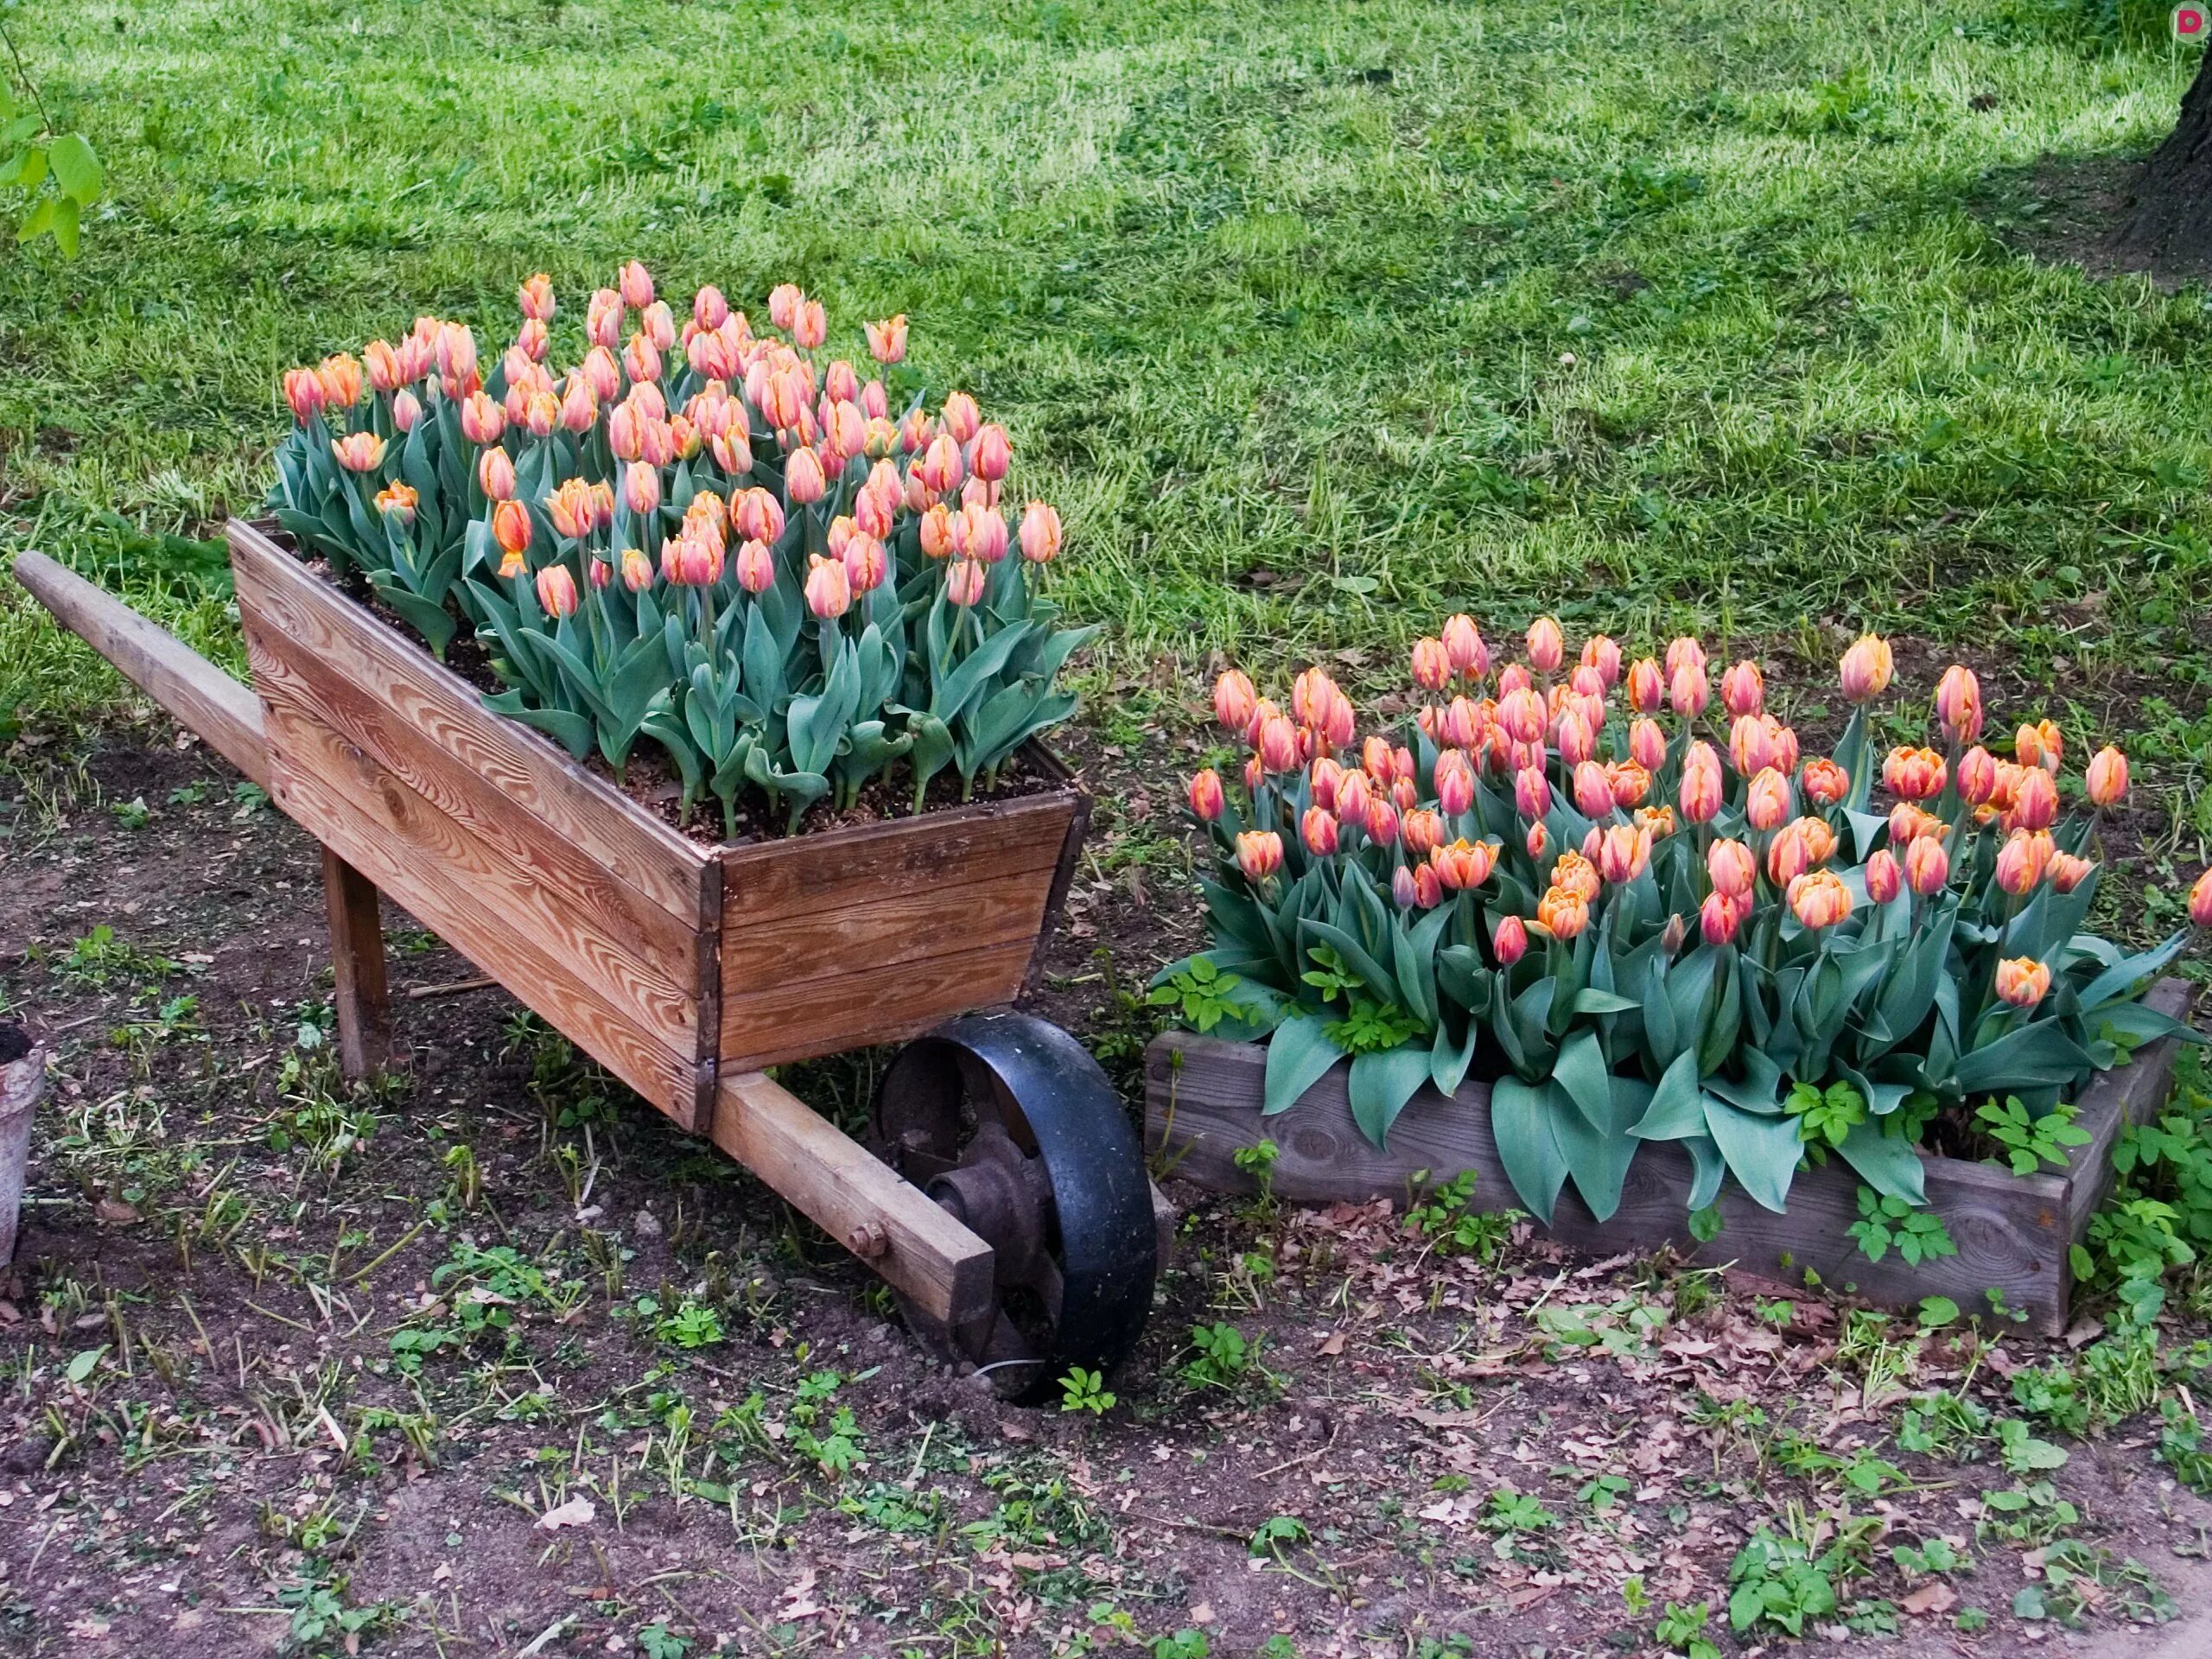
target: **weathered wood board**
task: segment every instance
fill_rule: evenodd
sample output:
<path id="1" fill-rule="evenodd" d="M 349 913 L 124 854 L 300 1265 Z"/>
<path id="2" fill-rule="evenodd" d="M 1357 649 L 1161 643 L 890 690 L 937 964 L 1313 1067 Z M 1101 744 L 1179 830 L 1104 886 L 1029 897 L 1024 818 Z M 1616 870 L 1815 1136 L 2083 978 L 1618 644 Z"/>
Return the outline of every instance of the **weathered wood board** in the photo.
<path id="1" fill-rule="evenodd" d="M 478 693 L 252 528 L 233 522 L 230 533 L 241 613 L 264 716 L 276 800 L 316 837 L 664 1112 L 693 1130 L 705 1129 L 713 1109 L 715 1028 L 702 1016 L 717 988 L 711 943 L 719 916 L 719 865 L 713 856 L 641 810 L 541 736 L 483 708 Z"/>
<path id="2" fill-rule="evenodd" d="M 1690 1159 L 1678 1145 L 1653 1142 L 1637 1154 L 1616 1215 L 1599 1224 L 1569 1185 L 1560 1198 L 1549 1233 L 1572 1247 L 1604 1255 L 1671 1246 L 1690 1261 L 1734 1264 L 1761 1275 L 1795 1284 L 1810 1269 L 1826 1283 L 1885 1304 L 1911 1307 L 1927 1295 L 1948 1295 L 1969 1312 L 1986 1310 L 1993 1287 L 2046 1335 L 2063 1332 L 2073 1282 L 2068 1255 L 2110 1184 L 2109 1151 L 2124 1122 L 2143 1121 L 2165 1100 L 2178 1043 L 2167 1038 L 2139 1049 L 2133 1065 L 2098 1076 L 2082 1098 L 2077 1122 L 2092 1135 L 2066 1170 L 2018 1178 L 2001 1166 L 1924 1156 L 1927 1193 L 1959 1254 L 1910 1267 L 1894 1253 L 1872 1263 L 1845 1230 L 1857 1218 L 1858 1176 L 1838 1160 L 1797 1174 L 1786 1215 L 1765 1211 L 1729 1180 L 1719 1201 L 1725 1227 L 1713 1242 L 1700 1243 L 1688 1230 Z M 1276 1197 L 1305 1204 L 1409 1198 L 1420 1172 L 1431 1185 L 1473 1169 L 1481 1208 L 1519 1207 L 1490 1131 L 1487 1085 L 1469 1083 L 1448 1100 L 1425 1085 L 1395 1123 L 1387 1149 L 1376 1149 L 1353 1125 L 1345 1092 L 1348 1065 L 1340 1065 L 1285 1113 L 1262 1118 L 1265 1047 L 1170 1033 L 1155 1039 L 1147 1052 L 1147 1145 L 1158 1169 L 1217 1191 L 1250 1192 L 1255 1182 L 1234 1164 L 1234 1154 L 1266 1137 L 1279 1147 L 1269 1185 Z M 2171 978 L 2153 986 L 2145 1001 L 2176 1017 L 2189 1008 L 2188 984 Z"/>

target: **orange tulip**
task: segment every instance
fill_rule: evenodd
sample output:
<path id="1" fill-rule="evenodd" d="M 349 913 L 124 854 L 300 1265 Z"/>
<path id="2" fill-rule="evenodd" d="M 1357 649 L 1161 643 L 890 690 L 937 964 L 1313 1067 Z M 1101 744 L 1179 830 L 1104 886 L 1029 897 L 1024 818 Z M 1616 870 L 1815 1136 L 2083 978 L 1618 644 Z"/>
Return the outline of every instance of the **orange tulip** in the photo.
<path id="1" fill-rule="evenodd" d="M 1225 807 L 1225 795 L 1218 773 L 1211 768 L 1205 768 L 1196 773 L 1187 781 L 1186 796 L 1190 809 L 1196 817 L 1208 823 L 1218 820 Z"/>
<path id="2" fill-rule="evenodd" d="M 1649 790 L 1652 781 L 1649 772 L 1643 766 L 1633 760 L 1610 764 L 1605 769 L 1614 805 L 1624 810 L 1634 810 L 1643 802 Z"/>
<path id="3" fill-rule="evenodd" d="M 479 484 L 486 498 L 495 502 L 512 500 L 516 488 L 516 476 L 512 459 L 504 449 L 493 448 L 483 450 L 479 457 L 477 473 Z"/>
<path id="4" fill-rule="evenodd" d="M 1603 765 L 1594 760 L 1586 760 L 1575 766 L 1573 774 L 1573 797 L 1578 809 L 1587 817 L 1597 818 L 1610 816 L 1614 804 L 1611 781 Z"/>
<path id="5" fill-rule="evenodd" d="M 1586 929 L 1589 918 L 1588 900 L 1580 893 L 1554 886 L 1547 891 L 1538 903 L 1536 924 L 1555 938 L 1564 942 L 1572 941 Z"/>
<path id="6" fill-rule="evenodd" d="M 1631 711 L 1647 715 L 1656 711 L 1665 699 L 1666 687 L 1658 664 L 1649 657 L 1637 660 L 1629 669 L 1626 680 L 1626 695 Z"/>
<path id="7" fill-rule="evenodd" d="M 1424 690 L 1440 691 L 1449 683 L 1454 671 L 1449 654 L 1443 642 L 1439 639 L 1423 638 L 1415 641 L 1411 652 L 1411 671 L 1414 683 Z"/>
<path id="8" fill-rule="evenodd" d="M 1266 880 L 1281 870 L 1284 861 L 1284 849 L 1280 835 L 1269 830 L 1240 832 L 1236 837 L 1235 852 L 1238 867 L 1248 880 L 1256 883 Z"/>
<path id="9" fill-rule="evenodd" d="M 1877 904 L 1886 904 L 1897 896 L 1902 888 L 1903 872 L 1895 856 L 1887 849 L 1878 849 L 1869 857 L 1865 868 L 1865 881 L 1869 898 Z"/>
<path id="10" fill-rule="evenodd" d="M 1801 874 L 1788 885 L 1787 898 L 1793 912 L 1802 925 L 1815 930 L 1834 925 L 1847 918 L 1853 906 L 1849 891 L 1834 872 L 1823 868 Z"/>
<path id="11" fill-rule="evenodd" d="M 1984 714 L 1978 679 L 1972 671 L 1955 664 L 1945 671 L 1936 694 L 1935 704 L 1938 721 L 1953 743 L 1972 743 L 1979 738 L 1983 726 Z"/>
<path id="12" fill-rule="evenodd" d="M 1707 823 L 1716 816 L 1723 804 L 1725 781 L 1717 752 L 1701 739 L 1690 744 L 1684 755 L 1678 798 L 1685 821 L 1694 823 Z"/>
<path id="13" fill-rule="evenodd" d="M 904 313 L 880 321 L 864 323 L 863 327 L 871 354 L 877 362 L 887 365 L 894 365 L 903 360 L 906 351 L 907 320 Z"/>
<path id="14" fill-rule="evenodd" d="M 2107 809 L 2118 806 L 2124 801 L 2129 784 L 2128 763 L 2123 753 L 2115 747 L 2108 745 L 2098 752 L 2088 766 L 2085 781 L 2088 798 L 2097 807 Z"/>
<path id="15" fill-rule="evenodd" d="M 1605 880 L 1617 885 L 1635 880 L 1649 868 L 1652 842 L 1649 831 L 1630 824 L 1615 824 L 1604 830 L 1598 853 L 1598 868 Z"/>
<path id="16" fill-rule="evenodd" d="M 1931 798 L 1942 793 L 1948 778 L 1945 760 L 1933 749 L 1905 746 L 1892 749 L 1885 761 L 1883 778 L 1885 785 L 1902 799 L 1915 801 Z"/>
<path id="17" fill-rule="evenodd" d="M 735 563 L 735 571 L 739 583 L 746 592 L 757 595 L 773 585 L 776 573 L 772 553 L 766 543 L 758 540 L 746 540 L 741 546 Z"/>
<path id="18" fill-rule="evenodd" d="M 1916 893 L 1926 898 L 1943 890 L 1949 880 L 1949 859 L 1940 836 L 1929 835 L 1918 837 L 1908 844 L 1904 863 L 1907 881 Z"/>
<path id="19" fill-rule="evenodd" d="M 2017 899 L 2031 891 L 2046 874 L 2053 850 L 2048 833 L 2039 835 L 2024 828 L 2015 830 L 1999 850 L 1995 863 L 1995 880 L 2002 890 Z"/>
<path id="20" fill-rule="evenodd" d="M 1297 728 L 1289 718 L 1278 714 L 1268 717 L 1262 721 L 1255 748 L 1260 755 L 1263 768 L 1271 774 L 1283 774 L 1297 770 L 1301 761 Z"/>
<path id="21" fill-rule="evenodd" d="M 2072 893 L 2097 868 L 2093 861 L 2062 851 L 2054 853 L 2050 863 L 2049 874 L 2054 889 L 2062 894 Z"/>
<path id="22" fill-rule="evenodd" d="M 1717 890 L 1706 896 L 1700 911 L 1700 932 L 1707 943 L 1717 946 L 1732 942 L 1750 909 L 1749 898 L 1737 899 Z"/>
<path id="23" fill-rule="evenodd" d="M 1848 772 L 1831 759 L 1817 758 L 1806 763 L 1801 775 L 1802 785 L 1807 798 L 1821 805 L 1833 805 L 1841 801 L 1848 792 L 1850 782 Z"/>
<path id="24" fill-rule="evenodd" d="M 1586 856 L 1573 851 L 1561 853 L 1552 868 L 1550 886 L 1574 893 L 1587 901 L 1594 901 L 1602 889 L 1601 880 L 1596 868 Z"/>
<path id="25" fill-rule="evenodd" d="M 378 492 L 375 498 L 375 505 L 380 514 L 389 517 L 395 516 L 403 526 L 412 524 L 419 503 L 418 493 L 413 486 L 403 481 L 395 481 Z"/>
<path id="26" fill-rule="evenodd" d="M 1756 863 L 1751 849 L 1745 843 L 1730 838 L 1717 838 L 1707 850 L 1707 868 L 1714 891 L 1732 898 L 1748 898 L 1752 891 L 1756 875 Z"/>
<path id="27" fill-rule="evenodd" d="M 1999 961 L 1997 967 L 1994 983 L 1997 995 L 2006 1003 L 2023 1008 L 2035 1007 L 2048 994 L 2051 981 L 2050 969 L 2045 963 L 2025 957 Z"/>
<path id="28" fill-rule="evenodd" d="M 508 555 L 519 555 L 530 545 L 532 536 L 531 520 L 528 511 L 521 502 L 510 499 L 499 499 L 493 510 L 491 523 L 495 543 Z"/>
<path id="29" fill-rule="evenodd" d="M 1880 696 L 1888 687 L 1894 675 L 1894 658 L 1889 643 L 1872 633 L 1863 636 L 1845 652 L 1840 663 L 1840 677 L 1844 695 L 1851 702 L 1863 703 Z"/>
<path id="30" fill-rule="evenodd" d="M 849 540 L 842 555 L 842 561 L 853 592 L 857 594 L 871 592 L 883 584 L 888 575 L 888 559 L 885 546 L 873 537 L 856 533 Z"/>
<path id="31" fill-rule="evenodd" d="M 1398 839 L 1400 819 L 1398 809 L 1389 797 L 1378 792 L 1369 802 L 1363 828 L 1370 840 L 1382 847 L 1394 846 Z"/>
<path id="32" fill-rule="evenodd" d="M 1400 824 L 1400 835 L 1406 851 L 1415 857 L 1424 857 L 1444 842 L 1445 828 L 1440 814 L 1431 809 L 1418 808 L 1403 813 Z"/>
<path id="33" fill-rule="evenodd" d="M 1678 715 L 1687 719 L 1694 719 L 1702 713 L 1709 700 L 1709 689 L 1703 668 L 1686 662 L 1674 671 L 1669 682 L 1669 698 L 1670 706 Z"/>
<path id="34" fill-rule="evenodd" d="M 1475 794 L 1474 771 L 1463 751 L 1449 748 L 1440 754 L 1434 768 L 1434 779 L 1440 808 L 1447 815 L 1456 817 L 1471 810 Z"/>
<path id="35" fill-rule="evenodd" d="M 826 620 L 839 618 L 851 607 L 852 591 L 849 579 L 842 562 L 817 555 L 810 556 L 809 571 L 804 586 L 804 595 L 809 609 L 817 618 Z"/>
<path id="36" fill-rule="evenodd" d="M 1496 865 L 1496 843 L 1490 842 L 1471 843 L 1462 838 L 1435 849 L 1431 855 L 1444 887 L 1452 891 L 1466 891 L 1480 887 L 1490 877 Z"/>
<path id="37" fill-rule="evenodd" d="M 327 401 L 321 380 L 315 370 L 302 367 L 287 370 L 283 376 L 283 394 L 296 420 L 302 425 L 318 414 Z"/>
<path id="38" fill-rule="evenodd" d="M 1739 719 L 1760 714 L 1764 709 L 1764 676 L 1756 663 L 1746 660 L 1732 664 L 1723 674 L 1720 683 L 1721 702 L 1731 715 Z"/>
<path id="39" fill-rule="evenodd" d="M 385 441 L 372 432 L 363 430 L 331 441 L 333 455 L 340 467 L 357 474 L 374 471 L 380 465 L 386 449 Z"/>
<path id="40" fill-rule="evenodd" d="M 1940 836 L 1947 833 L 1948 827 L 1943 820 L 1910 802 L 1900 802 L 1892 810 L 1889 819 L 1889 840 L 1893 847 L 1901 847 L 1923 836 Z"/>
<path id="41" fill-rule="evenodd" d="M 1648 772 L 1656 772 L 1664 764 L 1667 753 L 1667 742 L 1663 730 L 1655 720 L 1640 717 L 1631 722 L 1629 733 L 1629 747 L 1630 758 Z"/>
<path id="42" fill-rule="evenodd" d="M 626 589 L 632 593 L 642 592 L 652 586 L 655 575 L 651 562 L 640 550 L 633 547 L 624 549 L 621 556 L 621 575 Z"/>
<path id="43" fill-rule="evenodd" d="M 821 461 L 811 448 L 802 448 L 793 451 L 786 459 L 784 480 L 787 499 L 796 505 L 807 505 L 820 500 L 826 493 L 828 486 Z"/>
<path id="44" fill-rule="evenodd" d="M 1031 501 L 1027 505 L 1018 536 L 1023 556 L 1032 563 L 1048 563 L 1057 557 L 1064 543 L 1061 518 L 1054 507 L 1042 501 Z"/>
<path id="45" fill-rule="evenodd" d="M 1961 757 L 1955 772 L 1960 798 L 1970 806 L 1979 806 L 1991 800 L 1998 790 L 1999 779 L 1999 763 L 1987 749 L 1977 745 L 1967 750 Z"/>
<path id="46" fill-rule="evenodd" d="M 575 613 L 578 604 L 578 590 L 573 575 L 565 564 L 550 564 L 536 573 L 536 588 L 540 605 L 548 614 L 563 619 Z"/>
<path id="47" fill-rule="evenodd" d="M 1516 811 L 1524 819 L 1540 820 L 1549 812 L 1551 803 L 1551 788 L 1548 776 L 1540 767 L 1529 766 L 1517 771 L 1515 779 Z"/>
<path id="48" fill-rule="evenodd" d="M 563 481 L 544 501 L 548 516 L 557 533 L 569 539 L 581 539 L 590 534 L 597 523 L 591 484 L 578 477 Z M 658 475 L 654 474 L 657 490 Z"/>
<path id="49" fill-rule="evenodd" d="M 359 402 L 363 390 L 363 372 L 361 364 L 350 354 L 342 353 L 326 357 L 317 370 L 325 402 L 329 407 L 343 410 L 352 408 Z"/>
<path id="50" fill-rule="evenodd" d="M 1233 732 L 1245 732 L 1250 728 L 1256 709 L 1255 693 L 1250 678 L 1240 671 L 1230 669 L 1218 676 L 1214 690 L 1213 705 L 1217 721 L 1225 728 Z"/>
<path id="51" fill-rule="evenodd" d="M 658 510 L 662 498 L 662 481 L 658 469 L 642 461 L 630 463 L 624 470 L 624 499 L 632 513 L 641 516 L 652 513 Z"/>
<path id="52" fill-rule="evenodd" d="M 2188 910 L 2191 922 L 2197 926 L 2212 928 L 2212 869 L 2209 869 L 2199 876 L 2190 890 Z"/>
<path id="53" fill-rule="evenodd" d="M 1446 619 L 1440 636 L 1454 671 L 1469 679 L 1479 678 L 1489 672 L 1490 655 L 1473 618 L 1457 613 Z"/>
<path id="54" fill-rule="evenodd" d="M 1746 796 L 1746 820 L 1754 830 L 1765 833 L 1778 829 L 1791 813 L 1790 787 L 1788 779 L 1780 772 L 1770 767 L 1758 773 L 1751 780 Z"/>
<path id="55" fill-rule="evenodd" d="M 1560 627 L 1555 619 L 1547 615 L 1539 617 L 1528 627 L 1526 644 L 1530 664 L 1539 673 L 1548 676 L 1557 671 L 1564 660 L 1565 646 Z"/>
<path id="56" fill-rule="evenodd" d="M 2038 766 L 2026 767 L 2021 773 L 2011 805 L 2002 819 L 2006 829 L 2047 830 L 2056 819 L 2058 804 L 2056 788 L 2051 773 Z"/>
<path id="57" fill-rule="evenodd" d="M 1623 668 L 1623 654 L 1618 643 L 1605 635 L 1597 635 L 1586 641 L 1580 654 L 1580 665 L 1595 671 L 1599 677 L 1601 690 L 1608 691 L 1621 681 Z"/>
<path id="58" fill-rule="evenodd" d="M 1767 868 L 1770 880 L 1777 887 L 1787 889 L 1798 878 L 1811 868 L 1816 861 L 1801 829 L 1805 820 L 1796 819 L 1784 825 L 1772 838 L 1767 847 Z"/>
<path id="59" fill-rule="evenodd" d="M 939 417 L 946 433 L 959 445 L 964 445 L 977 435 L 981 424 L 980 412 L 975 399 L 964 391 L 955 391 L 947 395 Z"/>

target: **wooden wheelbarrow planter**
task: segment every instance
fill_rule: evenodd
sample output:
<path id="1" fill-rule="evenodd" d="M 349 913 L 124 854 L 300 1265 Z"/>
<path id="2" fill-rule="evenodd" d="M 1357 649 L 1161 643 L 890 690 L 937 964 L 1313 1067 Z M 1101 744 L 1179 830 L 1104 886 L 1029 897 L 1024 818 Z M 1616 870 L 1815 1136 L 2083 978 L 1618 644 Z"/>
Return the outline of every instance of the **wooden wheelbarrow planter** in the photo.
<path id="1" fill-rule="evenodd" d="M 687 1131 L 706 1135 L 891 1282 L 918 1320 L 971 1360 L 1058 1369 L 1014 1379 L 1047 1386 L 1067 1363 L 1103 1364 L 1127 1351 L 1148 1308 L 1155 1262 L 1153 1202 L 1136 1141 L 1103 1077 L 1071 1039 L 1019 1015 L 956 1021 L 893 1067 L 891 1165 L 869 1154 L 766 1075 L 777 1064 L 919 1036 L 956 1015 L 1009 1007 L 1037 969 L 1079 851 L 1089 801 L 1056 759 L 1031 749 L 1055 786 L 1034 794 L 811 835 L 713 848 L 693 842 L 531 729 L 485 709 L 476 690 L 311 570 L 260 527 L 232 521 L 228 540 L 254 685 L 243 686 L 158 627 L 40 554 L 20 556 L 16 577 L 62 622 L 256 783 L 321 844 L 340 1054 L 349 1076 L 383 1065 L 391 1045 L 378 893 L 401 906 Z M 1026 1206 L 1008 1199 L 1007 1146 L 959 1149 L 980 1105 L 995 1105 L 1020 1154 L 1041 1165 Z M 1008 1327 L 1007 1292 L 1028 1288 L 1041 1300 L 1050 1344 Z M 1058 1214 L 1035 1213 L 1045 1188 Z"/>
<path id="2" fill-rule="evenodd" d="M 1858 1219 L 1859 1176 L 1838 1158 L 1797 1174 L 1784 1215 L 1764 1210 L 1731 1179 L 1719 1198 L 1724 1230 L 1702 1243 L 1689 1232 L 1684 1201 L 1693 1174 L 1688 1153 L 1671 1141 L 1644 1145 L 1631 1166 L 1618 1211 L 1599 1224 L 1570 1186 L 1561 1192 L 1548 1232 L 1563 1243 L 1601 1255 L 1671 1248 L 1690 1262 L 1733 1264 L 1760 1276 L 1795 1285 L 1810 1270 L 1827 1286 L 1908 1309 L 1930 1295 L 1948 1296 L 1969 1313 L 1987 1311 L 1992 1289 L 2045 1336 L 2063 1333 L 2073 1282 L 2069 1255 L 2111 1185 L 2110 1152 L 2124 1124 L 2144 1122 L 2165 1100 L 2179 1044 L 2169 1036 L 2143 1046 L 2129 1065 L 2098 1075 L 2080 1100 L 2076 1123 L 2091 1135 L 2063 1170 L 2019 1177 L 1998 1166 L 1923 1154 L 1929 1203 L 1956 1246 L 1957 1255 L 1908 1265 L 1894 1250 L 1871 1262 L 1846 1230 Z M 1343 1063 L 1279 1116 L 1262 1117 L 1266 1048 L 1175 1032 L 1156 1039 L 1147 1052 L 1147 1145 L 1169 1172 L 1217 1191 L 1248 1192 L 1255 1185 L 1234 1156 L 1265 1137 L 1278 1146 L 1268 1190 L 1286 1200 L 1319 1203 L 1408 1198 L 1472 1169 L 1478 1208 L 1514 1208 L 1516 1201 L 1490 1128 L 1488 1085 L 1468 1082 L 1448 1100 L 1425 1084 L 1395 1122 L 1384 1149 L 1363 1137 L 1351 1119 Z M 2152 987 L 2145 1001 L 2177 1019 L 2190 1008 L 2190 985 L 2170 977 Z"/>

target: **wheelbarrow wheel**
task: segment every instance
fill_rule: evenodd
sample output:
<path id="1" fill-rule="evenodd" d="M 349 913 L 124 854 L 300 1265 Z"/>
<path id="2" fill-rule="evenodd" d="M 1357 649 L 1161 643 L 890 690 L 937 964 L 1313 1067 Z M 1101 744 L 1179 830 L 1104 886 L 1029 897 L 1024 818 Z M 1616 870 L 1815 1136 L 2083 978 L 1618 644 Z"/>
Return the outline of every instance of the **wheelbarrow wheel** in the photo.
<path id="1" fill-rule="evenodd" d="M 1154 1218 L 1141 1146 L 1110 1082 L 1083 1046 L 1059 1027 L 1026 1014 L 1006 1014 L 959 1018 L 906 1047 L 881 1077 L 874 1109 L 879 1148 L 892 1166 L 994 1248 L 997 1300 L 988 1326 L 952 1332 L 906 1308 L 909 1325 L 944 1358 L 975 1364 L 1002 1398 L 1028 1405 L 1050 1400 L 1071 1366 L 1106 1372 L 1134 1348 L 1149 1312 L 1157 1267 Z"/>

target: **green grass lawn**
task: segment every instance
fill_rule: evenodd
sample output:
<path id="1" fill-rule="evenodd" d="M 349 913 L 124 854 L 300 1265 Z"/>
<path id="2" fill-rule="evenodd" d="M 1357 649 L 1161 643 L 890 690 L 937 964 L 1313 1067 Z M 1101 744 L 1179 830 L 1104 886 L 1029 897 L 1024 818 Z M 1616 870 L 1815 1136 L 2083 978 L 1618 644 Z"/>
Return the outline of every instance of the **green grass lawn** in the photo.
<path id="1" fill-rule="evenodd" d="M 2193 65 L 2145 32 L 2100 32 L 2088 0 L 1622 4 L 1050 1 L 1037 4 L 378 3 L 178 2 L 17 11 L 10 24 L 47 97 L 94 138 L 111 182 L 73 264 L 42 246 L 0 269 L 0 439 L 7 452 L 0 548 L 42 547 L 150 599 L 201 643 L 236 650 L 191 561 L 122 527 L 203 537 L 264 493 L 280 369 L 439 310 L 509 327 L 516 280 L 543 266 L 574 300 L 634 252 L 682 291 L 710 278 L 753 304 L 785 276 L 825 296 L 835 326 L 904 309 L 928 374 L 972 388 L 1015 432 L 1019 486 L 1060 500 L 1071 527 L 1065 594 L 1113 629 L 1091 683 L 1232 647 L 1244 659 L 1402 640 L 1451 604 L 1510 626 L 1539 607 L 1633 633 L 1681 620 L 1775 635 L 1829 620 L 2019 647 L 2027 661 L 2163 658 L 2179 683 L 2207 673 L 2198 591 L 2212 563 L 2212 300 L 2036 260 L 2005 241 L 2035 162 L 2136 154 L 2164 132 Z M 0 710 L 72 711 L 113 689 L 20 602 L 0 613 Z"/>

